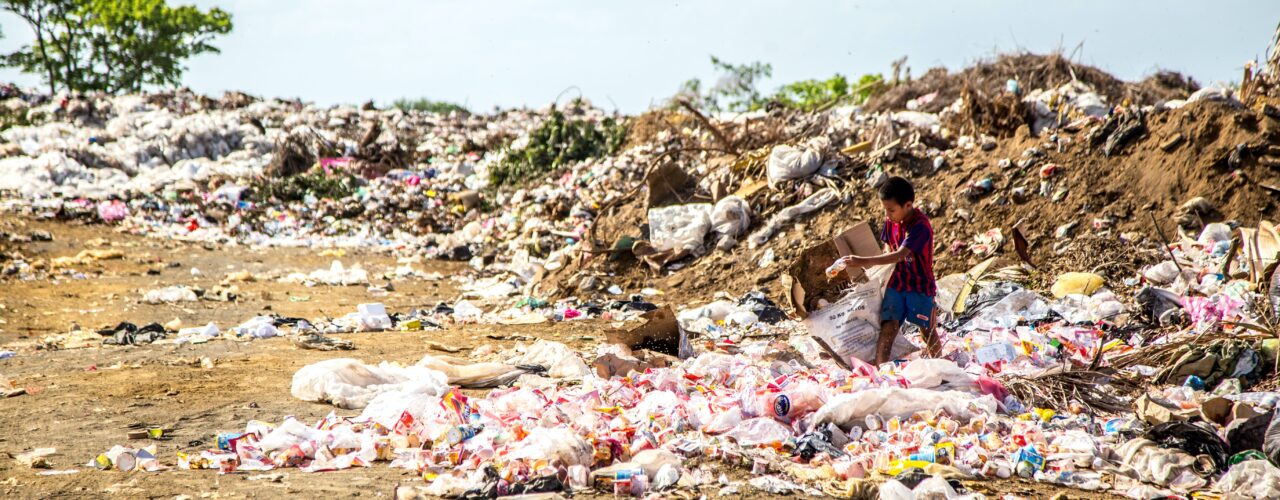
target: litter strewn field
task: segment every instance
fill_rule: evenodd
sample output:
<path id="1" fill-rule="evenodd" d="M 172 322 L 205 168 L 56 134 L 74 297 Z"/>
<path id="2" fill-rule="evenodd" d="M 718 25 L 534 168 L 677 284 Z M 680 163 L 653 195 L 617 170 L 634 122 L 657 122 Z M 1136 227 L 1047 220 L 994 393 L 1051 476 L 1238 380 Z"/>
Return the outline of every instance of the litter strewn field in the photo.
<path id="1" fill-rule="evenodd" d="M 1 425 L 14 430 L 0 442 L 0 490 L 10 495 L 378 495 L 471 498 L 517 495 L 710 497 L 975 498 L 1015 495 L 1280 497 L 1280 420 L 1276 421 L 1280 235 L 1273 224 L 1280 195 L 1280 68 L 1262 68 L 1234 88 L 1202 87 L 1171 73 L 1130 84 L 1060 57 L 1019 54 L 886 87 L 864 104 L 706 114 L 679 102 L 638 116 L 618 116 L 581 101 L 483 115 L 319 106 L 233 94 L 216 99 L 184 92 L 118 96 L 47 96 L 8 87 L 6 105 L 32 123 L 0 131 L 0 337 Z M 893 175 L 917 184 L 917 206 L 933 220 L 942 356 L 925 357 L 919 332 L 908 327 L 888 364 L 872 364 L 886 268 L 825 271 L 841 255 L 879 253 L 882 212 L 875 189 Z"/>

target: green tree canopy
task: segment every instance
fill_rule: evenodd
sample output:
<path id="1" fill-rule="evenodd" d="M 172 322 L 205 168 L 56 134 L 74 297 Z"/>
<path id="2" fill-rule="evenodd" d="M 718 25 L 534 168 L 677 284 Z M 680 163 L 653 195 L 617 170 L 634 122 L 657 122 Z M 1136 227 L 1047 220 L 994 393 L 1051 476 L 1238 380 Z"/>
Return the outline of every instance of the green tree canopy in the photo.
<path id="1" fill-rule="evenodd" d="M 219 52 L 211 41 L 232 29 L 230 14 L 220 9 L 201 10 L 194 6 L 170 6 L 163 0 L 0 0 L 0 9 L 11 12 L 25 21 L 35 33 L 35 42 L 3 56 L 4 63 L 41 76 L 53 92 L 62 89 L 78 91 L 137 92 L 149 85 L 157 86 L 178 85 L 186 68 L 183 61 L 198 54 Z"/>

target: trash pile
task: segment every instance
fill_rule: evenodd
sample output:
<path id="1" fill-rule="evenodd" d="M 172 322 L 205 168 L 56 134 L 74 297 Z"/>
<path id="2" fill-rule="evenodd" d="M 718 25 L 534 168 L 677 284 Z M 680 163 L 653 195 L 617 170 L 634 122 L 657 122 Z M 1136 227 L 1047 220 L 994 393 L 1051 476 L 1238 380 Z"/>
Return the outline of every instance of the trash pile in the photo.
<path id="1" fill-rule="evenodd" d="M 425 484 L 400 493 L 469 498 L 597 489 L 638 497 L 675 488 L 717 488 L 725 494 L 749 488 L 772 494 L 799 492 L 834 496 L 967 494 L 959 480 L 1023 477 L 1080 489 L 1107 491 L 1137 498 L 1211 491 L 1227 495 L 1274 496 L 1280 473 L 1267 457 L 1280 457 L 1280 443 L 1269 438 L 1280 393 L 1249 390 L 1273 374 L 1279 340 L 1261 331 L 1280 300 L 1280 281 L 1259 287 L 1249 273 L 1273 265 L 1280 249 L 1273 226 L 1238 229 L 1244 250 L 1230 255 L 1221 246 L 1233 232 L 1220 225 L 1207 226 L 1199 239 L 1168 246 L 1171 259 L 1141 270 L 1140 309 L 1125 307 L 1100 275 L 1064 273 L 1045 296 L 1017 284 L 1019 268 L 943 277 L 938 288 L 945 313 L 943 358 L 929 359 L 912 354 L 878 367 L 832 348 L 816 318 L 842 302 L 824 305 L 799 323 L 758 292 L 664 315 L 658 305 L 636 301 L 610 304 L 622 327 L 593 353 L 578 353 L 557 342 L 541 341 L 500 352 L 481 348 L 469 358 L 427 355 L 411 366 L 337 358 L 308 365 L 294 374 L 291 393 L 297 398 L 360 413 L 305 422 L 289 417 L 279 422 L 251 421 L 241 431 L 219 434 L 217 449 L 177 456 L 176 467 L 236 473 L 295 467 L 307 472 L 376 466 L 377 461 L 421 473 Z M 364 305 L 356 315 L 372 329 L 391 327 L 391 317 L 378 305 Z M 728 481 L 716 464 L 750 467 L 755 477 L 748 481 Z M 134 449 L 108 451 L 95 462 L 111 464 Z M 466 395 L 460 389 L 493 389 L 484 396 Z M 443 307 L 431 319 L 447 322 Z M 868 283 L 883 274 L 873 268 Z"/>
<path id="2" fill-rule="evenodd" d="M 979 497 L 961 482 L 1015 477 L 1139 498 L 1209 493 L 1258 497 L 1280 496 L 1280 422 L 1273 426 L 1280 304 L 1280 235 L 1266 218 L 1280 192 L 1280 113 L 1266 113 L 1266 95 L 1119 82 L 1105 73 L 1053 57 L 1019 55 L 953 75 L 936 74 L 888 89 L 865 105 L 705 115 L 695 109 L 662 109 L 627 119 L 624 144 L 612 117 L 586 103 L 481 115 L 439 115 L 274 101 L 210 100 L 187 94 L 76 98 L 19 97 L 34 125 L 0 132 L 10 147 L 0 166 L 5 209 L 43 217 L 94 221 L 149 235 L 221 244 L 381 250 L 398 254 L 405 266 L 420 258 L 467 261 L 457 299 L 431 308 L 395 312 L 373 301 L 342 317 L 315 319 L 257 316 L 233 328 L 125 324 L 98 332 L 98 343 L 127 344 L 288 337 L 302 349 L 349 350 L 339 333 L 596 320 L 610 325 L 594 353 L 532 338 L 507 351 L 485 346 L 463 357 L 428 354 L 412 366 L 337 356 L 297 370 L 290 385 L 293 397 L 338 408 L 320 421 L 229 422 L 214 448 L 169 459 L 146 449 L 112 448 L 91 463 L 106 470 L 216 469 L 226 474 L 292 468 L 313 472 L 385 465 L 415 471 L 423 483 L 401 486 L 396 494 L 471 498 L 591 490 L 643 497 L 678 490 L 898 498 Z M 874 189 L 896 174 L 917 184 L 917 204 L 936 224 L 940 358 L 922 356 L 920 333 L 910 328 L 893 347 L 893 363 L 871 365 L 886 269 L 832 269 L 838 256 L 880 253 L 873 226 L 883 218 Z M 363 266 L 335 261 L 330 268 L 272 278 L 311 286 L 372 285 Z M 190 287 L 147 290 L 146 303 L 199 301 Z M 19 255 L 6 274 L 36 279 Z"/>

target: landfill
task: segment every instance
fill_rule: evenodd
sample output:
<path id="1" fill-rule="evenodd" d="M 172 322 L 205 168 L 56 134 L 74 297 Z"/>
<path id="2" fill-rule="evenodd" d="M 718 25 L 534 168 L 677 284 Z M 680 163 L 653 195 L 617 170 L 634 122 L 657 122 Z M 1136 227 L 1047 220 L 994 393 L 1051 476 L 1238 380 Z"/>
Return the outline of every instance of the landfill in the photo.
<path id="1" fill-rule="evenodd" d="M 625 117 L 578 99 L 538 108 L 443 114 L 176 91 L 130 95 L 52 95 L 5 86 L 4 107 L 25 120 L 0 132 L 0 278 L 8 290 L 0 307 L 0 400 L 77 411 L 49 421 L 11 415 L 0 421 L 22 435 L 7 445 L 21 474 L 8 489 L 74 473 L 93 494 L 135 490 L 134 474 L 181 477 L 186 494 L 227 488 L 228 478 L 291 489 L 313 479 L 404 498 L 609 495 L 653 498 L 793 495 L 845 498 L 1005 498 L 1023 493 L 1096 497 L 1269 498 L 1280 496 L 1280 356 L 1280 234 L 1275 227 L 1280 182 L 1280 66 L 1250 66 L 1237 87 L 1203 87 L 1165 74 L 1132 84 L 1056 55 L 1018 54 L 892 86 L 860 105 L 705 114 L 672 105 Z M 874 190 L 891 175 L 917 184 L 917 205 L 935 222 L 941 354 L 930 358 L 918 330 L 909 328 L 893 347 L 893 361 L 876 366 L 872 353 L 888 268 L 842 268 L 837 257 L 882 250 L 874 235 L 884 219 Z M 545 171 L 527 170 L 559 138 L 569 142 Z M 58 427 L 68 418 L 84 435 Z"/>

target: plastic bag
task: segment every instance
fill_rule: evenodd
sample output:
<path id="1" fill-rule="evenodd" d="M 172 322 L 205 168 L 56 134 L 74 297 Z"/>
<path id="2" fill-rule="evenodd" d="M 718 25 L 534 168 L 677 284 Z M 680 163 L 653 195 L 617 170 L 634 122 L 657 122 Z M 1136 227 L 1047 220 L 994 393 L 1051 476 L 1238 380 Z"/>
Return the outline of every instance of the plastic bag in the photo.
<path id="1" fill-rule="evenodd" d="M 1057 278 L 1051 288 L 1051 292 L 1057 298 L 1062 298 L 1068 295 L 1074 294 L 1083 295 L 1091 295 L 1105 284 L 1101 276 L 1091 273 L 1069 272 L 1061 275 Z"/>
<path id="2" fill-rule="evenodd" d="M 526 438 L 520 441 L 512 452 L 506 458 L 510 460 L 519 459 L 558 461 L 565 466 L 580 465 L 589 467 L 592 463 L 594 450 L 591 444 L 583 439 L 570 429 L 565 427 L 548 428 L 544 426 L 530 430 Z"/>
<path id="3" fill-rule="evenodd" d="M 705 236 L 711 228 L 711 213 L 714 206 L 704 203 L 676 205 L 648 210 L 648 219 L 650 227 L 650 241 L 654 248 L 660 251 L 683 250 L 695 252 L 701 250 Z"/>
<path id="4" fill-rule="evenodd" d="M 735 239 L 746 231 L 750 225 L 750 208 L 746 201 L 737 196 L 728 196 L 718 201 L 714 206 L 711 216 L 712 230 L 727 237 Z"/>
<path id="5" fill-rule="evenodd" d="M 514 353 L 504 361 L 509 365 L 534 365 L 543 367 L 547 369 L 545 376 L 558 379 L 580 380 L 594 373 L 591 369 L 577 354 L 562 343 L 540 340 L 520 352 Z"/>
<path id="6" fill-rule="evenodd" d="M 1179 270 L 1176 264 L 1172 261 L 1164 261 L 1160 263 L 1146 268 L 1142 273 L 1145 278 L 1150 281 L 1157 284 L 1165 285 L 1173 283 L 1179 275 Z"/>
<path id="7" fill-rule="evenodd" d="M 1214 222 L 1206 225 L 1205 226 L 1196 241 L 1210 250 L 1219 242 L 1230 242 L 1232 239 L 1232 230 L 1227 224 Z"/>
<path id="8" fill-rule="evenodd" d="M 1120 456 L 1125 470 L 1139 480 L 1168 487 L 1178 492 L 1184 493 L 1203 486 L 1208 483 L 1194 471 L 1198 459 L 1180 450 L 1160 448 L 1155 442 L 1144 438 L 1134 438 L 1118 448 L 1117 452 Z M 1205 456 L 1204 460 L 1212 460 Z"/>
<path id="9" fill-rule="evenodd" d="M 1265 460 L 1249 460 L 1235 465 L 1225 474 L 1218 481 L 1214 486 L 1214 490 L 1230 498 L 1280 498 L 1280 469 Z"/>
<path id="10" fill-rule="evenodd" d="M 783 209 L 770 218 L 765 225 L 750 235 L 748 239 L 750 248 L 754 249 L 766 243 L 780 228 L 800 216 L 815 211 L 836 200 L 840 194 L 832 188 L 824 188 L 814 193 L 798 204 Z"/>
<path id="11" fill-rule="evenodd" d="M 284 449 L 309 441 L 317 440 L 324 436 L 327 432 L 312 428 L 290 417 L 262 437 L 257 444 L 258 448 L 267 452 Z"/>
<path id="12" fill-rule="evenodd" d="M 873 363 L 876 358 L 876 346 L 880 333 L 880 309 L 883 291 L 879 280 L 873 278 L 857 285 L 835 302 L 813 312 L 803 322 L 814 337 L 820 339 L 845 360 L 852 358 Z M 916 350 L 916 346 L 902 335 L 896 335 L 890 354 L 891 358 L 898 359 Z"/>
<path id="13" fill-rule="evenodd" d="M 443 373 L 421 367 L 403 367 L 384 362 L 376 366 L 365 364 L 358 360 L 347 358 L 337 358 L 307 365 L 294 374 L 291 387 L 291 395 L 305 401 L 328 402 L 343 409 L 357 409 L 366 407 L 375 397 L 384 392 L 402 392 L 439 396 L 448 389 L 447 378 Z"/>
<path id="14" fill-rule="evenodd" d="M 958 420 L 969 420 L 976 417 L 992 418 L 998 408 L 995 398 L 989 395 L 978 396 L 958 391 L 938 391 L 927 389 L 905 388 L 877 388 L 834 397 L 815 413 L 815 423 L 833 423 L 844 429 L 863 424 L 867 415 L 877 415 L 886 420 L 895 417 L 905 419 L 920 411 L 944 411 Z"/>
<path id="15" fill-rule="evenodd" d="M 879 486 L 879 500 L 914 500 L 914 494 L 912 490 L 908 488 L 900 482 L 892 478 Z"/>
<path id="16" fill-rule="evenodd" d="M 779 183 L 787 180 L 804 178 L 810 176 L 820 168 L 822 163 L 821 153 L 815 148 L 809 147 L 799 148 L 787 145 L 780 145 L 773 148 L 769 155 L 767 167 L 767 176 L 770 187 L 776 188 Z"/>
<path id="17" fill-rule="evenodd" d="M 792 429 L 772 418 L 762 417 L 743 421 L 726 435 L 736 441 L 740 446 L 749 447 L 761 445 L 767 445 L 784 442 L 794 436 Z"/>
<path id="18" fill-rule="evenodd" d="M 273 318 L 269 316 L 256 316 L 238 326 L 229 329 L 232 333 L 238 336 L 245 336 L 260 339 L 275 337 L 279 334 L 279 330 L 275 327 Z"/>
<path id="19" fill-rule="evenodd" d="M 680 478 L 680 474 L 679 465 L 675 465 L 664 463 L 656 472 L 651 483 L 653 491 L 661 491 L 676 485 Z"/>
<path id="20" fill-rule="evenodd" d="M 166 288 L 148 291 L 144 296 L 144 301 L 149 304 L 155 304 L 181 302 L 194 302 L 199 300 L 193 290 L 183 286 L 172 286 Z"/>
<path id="21" fill-rule="evenodd" d="M 977 377 L 967 373 L 953 361 L 946 359 L 927 358 L 910 361 L 901 373 L 911 384 L 913 388 L 944 390 L 956 390 L 970 392 L 978 392 Z"/>
<path id="22" fill-rule="evenodd" d="M 936 475 L 928 478 L 923 481 L 912 490 L 913 495 L 915 500 L 949 500 L 957 497 L 958 495 L 954 488 L 941 476 Z"/>

